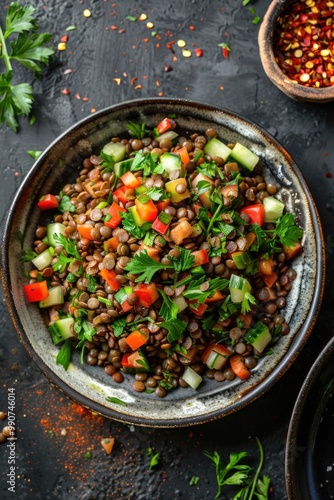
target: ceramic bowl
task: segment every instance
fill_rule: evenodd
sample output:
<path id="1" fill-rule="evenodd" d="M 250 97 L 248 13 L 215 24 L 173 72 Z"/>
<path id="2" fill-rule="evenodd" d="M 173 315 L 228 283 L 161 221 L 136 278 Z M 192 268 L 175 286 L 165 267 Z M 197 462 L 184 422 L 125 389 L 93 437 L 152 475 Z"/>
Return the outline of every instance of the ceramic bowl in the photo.
<path id="1" fill-rule="evenodd" d="M 293 0 L 273 0 L 270 4 L 261 24 L 258 37 L 260 57 L 265 72 L 274 85 L 276 85 L 281 91 L 294 100 L 322 103 L 330 102 L 334 100 L 334 85 L 321 88 L 307 87 L 301 84 L 298 84 L 292 80 L 281 70 L 276 61 L 273 46 L 274 35 L 277 23 L 277 19 L 287 11 L 293 2 Z"/>
<path id="2" fill-rule="evenodd" d="M 293 362 L 310 334 L 316 320 L 322 296 L 324 277 L 324 262 L 322 233 L 316 208 L 302 175 L 290 156 L 276 140 L 255 124 L 228 110 L 186 100 L 153 98 L 122 103 L 103 110 L 79 122 L 56 139 L 38 159 L 24 180 L 9 211 L 4 233 L 2 259 L 4 289 L 9 310 L 14 324 L 25 347 L 45 375 L 62 391 L 79 403 L 108 417 L 141 425 L 161 427 L 190 425 L 212 420 L 236 411 L 258 398 L 278 380 Z M 125 131 L 127 121 L 144 122 L 151 129 L 166 116 L 175 113 L 179 129 L 189 134 L 214 127 L 227 143 L 239 141 L 258 155 L 265 180 L 280 186 L 279 195 L 304 230 L 303 244 L 305 250 L 293 261 L 297 274 L 284 314 L 290 325 L 290 334 L 281 338 L 278 349 L 274 349 L 274 354 L 260 361 L 249 380 L 242 382 L 237 379 L 223 384 L 211 380 L 201 384 L 197 391 L 188 388 L 173 391 L 160 401 L 154 394 L 136 393 L 132 387 L 132 378 L 127 379 L 121 384 L 116 384 L 98 367 L 80 364 L 79 356 L 75 356 L 67 372 L 54 361 L 59 350 L 52 343 L 41 313 L 37 306 L 26 303 L 22 287 L 26 282 L 23 265 L 20 261 L 21 246 L 17 235 L 20 231 L 24 235 L 23 248 L 32 248 L 35 229 L 41 216 L 36 204 L 40 197 L 47 192 L 58 193 L 66 183 L 75 179 L 82 159 L 93 152 L 98 154 L 111 137 Z M 126 406 L 106 401 L 108 396 L 124 400 Z"/>

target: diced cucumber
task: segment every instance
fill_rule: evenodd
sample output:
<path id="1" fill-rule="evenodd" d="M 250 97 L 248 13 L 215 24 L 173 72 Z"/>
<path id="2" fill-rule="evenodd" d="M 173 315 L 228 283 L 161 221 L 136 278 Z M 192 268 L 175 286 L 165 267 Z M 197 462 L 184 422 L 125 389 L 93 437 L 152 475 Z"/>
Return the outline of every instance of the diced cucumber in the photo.
<path id="1" fill-rule="evenodd" d="M 257 164 L 259 160 L 259 157 L 254 153 L 246 147 L 238 142 L 237 142 L 231 152 L 231 157 L 249 171 L 253 170 Z"/>
<path id="2" fill-rule="evenodd" d="M 231 300 L 234 303 L 241 303 L 243 300 L 246 292 L 250 293 L 251 289 L 251 286 L 249 282 L 244 278 L 240 276 L 233 274 L 232 274 L 230 278 L 229 287 L 230 292 Z"/>
<path id="3" fill-rule="evenodd" d="M 212 158 L 217 157 L 221 158 L 226 161 L 230 155 L 232 150 L 221 141 L 220 140 L 216 138 L 211 138 L 207 143 L 204 148 L 204 152 L 212 157 Z"/>
<path id="4" fill-rule="evenodd" d="M 188 305 L 188 304 L 185 299 L 181 294 L 180 296 L 172 298 L 172 302 L 177 305 L 178 309 L 178 313 L 180 313 L 186 309 L 187 309 Z"/>
<path id="5" fill-rule="evenodd" d="M 170 153 L 166 152 L 160 156 L 160 162 L 164 170 L 168 178 L 172 171 L 179 170 L 181 175 L 179 176 L 183 176 L 183 172 L 181 158 L 178 154 Z M 182 175 L 181 174 L 182 171 Z"/>
<path id="6" fill-rule="evenodd" d="M 42 308 L 47 308 L 56 305 L 63 304 L 64 302 L 64 298 L 63 287 L 60 285 L 49 289 L 49 295 L 44 301 L 40 301 L 39 303 L 39 307 Z"/>
<path id="7" fill-rule="evenodd" d="M 265 213 L 264 218 L 264 222 L 267 223 L 274 223 L 283 213 L 284 208 L 284 204 L 273 196 L 268 196 L 263 199 L 264 211 Z"/>
<path id="8" fill-rule="evenodd" d="M 57 344 L 70 338 L 74 337 L 73 327 L 74 323 L 74 319 L 72 317 L 63 318 L 58 320 L 51 324 L 48 328 L 53 344 Z"/>
<path id="9" fill-rule="evenodd" d="M 254 347 L 258 352 L 262 353 L 265 348 L 271 341 L 272 337 L 267 326 L 261 322 L 258 322 L 255 326 L 248 331 L 244 337 L 244 339 Z"/>
<path id="10" fill-rule="evenodd" d="M 248 252 L 234 252 L 232 255 L 232 259 L 233 261 L 236 265 L 238 269 L 245 269 L 252 261 L 252 259 Z"/>
<path id="11" fill-rule="evenodd" d="M 41 271 L 50 266 L 51 263 L 54 255 L 54 249 L 51 247 L 45 250 L 40 254 L 32 260 L 32 262 L 37 269 Z"/>
<path id="12" fill-rule="evenodd" d="M 173 140 L 177 137 L 178 137 L 178 135 L 175 131 L 171 130 L 168 131 L 160 135 L 155 136 L 155 141 L 159 143 L 164 139 L 168 139 Z"/>
<path id="13" fill-rule="evenodd" d="M 214 369 L 219 370 L 226 364 L 228 357 L 223 355 L 219 353 L 214 350 L 212 350 L 208 357 L 206 361 L 206 365 L 207 365 L 209 369 Z"/>
<path id="14" fill-rule="evenodd" d="M 115 162 L 119 162 L 123 160 L 124 160 L 126 152 L 126 148 L 124 144 L 119 142 L 113 143 L 115 142 L 109 142 L 103 147 L 102 152 L 105 154 L 113 157 Z"/>
<path id="15" fill-rule="evenodd" d="M 55 236 L 64 235 L 65 233 L 66 226 L 61 223 L 52 223 L 48 225 L 46 229 L 47 231 L 47 236 L 48 244 L 53 247 L 59 246 L 59 242 L 55 241 Z"/>
<path id="16" fill-rule="evenodd" d="M 114 166 L 114 172 L 117 177 L 120 177 L 125 173 L 131 169 L 131 164 L 132 166 L 133 159 L 131 158 L 132 159 L 128 159 L 115 163 Z"/>
<path id="17" fill-rule="evenodd" d="M 199 386 L 202 381 L 203 380 L 201 376 L 197 373 L 189 366 L 187 366 L 184 371 L 182 378 L 191 388 L 195 389 Z"/>

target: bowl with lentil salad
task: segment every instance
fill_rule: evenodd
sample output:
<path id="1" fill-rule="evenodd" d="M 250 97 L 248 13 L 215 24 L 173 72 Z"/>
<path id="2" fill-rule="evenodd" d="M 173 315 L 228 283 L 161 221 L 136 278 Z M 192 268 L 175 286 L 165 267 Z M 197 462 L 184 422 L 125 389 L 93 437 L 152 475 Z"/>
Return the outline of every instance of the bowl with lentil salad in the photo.
<path id="1" fill-rule="evenodd" d="M 269 6 L 259 30 L 259 48 L 261 60 L 266 74 L 277 87 L 292 99 L 312 102 L 325 103 L 334 100 L 334 3 L 330 0 L 274 0 Z"/>
<path id="2" fill-rule="evenodd" d="M 35 163 L 19 190 L 10 210 L 5 228 L 2 259 L 4 288 L 9 309 L 15 326 L 27 350 L 45 374 L 65 393 L 80 403 L 111 418 L 143 425 L 164 427 L 190 425 L 224 416 L 254 401 L 287 370 L 310 335 L 321 302 L 324 276 L 322 233 L 316 208 L 303 178 L 290 156 L 272 137 L 256 125 L 227 110 L 192 101 L 154 98 L 127 102 L 105 109 L 75 125 L 56 140 Z"/>

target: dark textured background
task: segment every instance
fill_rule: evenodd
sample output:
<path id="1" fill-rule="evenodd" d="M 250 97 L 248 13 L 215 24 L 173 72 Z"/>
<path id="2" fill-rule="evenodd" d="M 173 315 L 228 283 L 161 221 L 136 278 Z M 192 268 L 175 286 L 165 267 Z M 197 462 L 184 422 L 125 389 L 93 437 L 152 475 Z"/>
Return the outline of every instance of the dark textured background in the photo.
<path id="1" fill-rule="evenodd" d="M 0 223 L 3 230 L 6 213 L 17 189 L 33 162 L 26 150 L 42 150 L 64 130 L 96 109 L 126 100 L 142 97 L 184 97 L 222 106 L 243 115 L 264 127 L 282 143 L 298 164 L 305 177 L 321 216 L 326 244 L 327 282 L 322 309 L 311 337 L 295 363 L 277 384 L 261 398 L 246 409 L 216 422 L 183 429 L 146 429 L 105 420 L 76 406 L 48 382 L 27 355 L 13 327 L 2 294 L 0 306 L 0 411 L 7 408 L 7 387 L 14 387 L 16 392 L 17 440 L 17 493 L 21 499 L 151 499 L 172 500 L 176 498 L 191 500 L 213 499 L 216 492 L 214 469 L 202 452 L 216 450 L 225 458 L 232 451 L 248 450 L 250 464 L 255 466 L 258 458 L 255 436 L 261 438 L 266 454 L 264 472 L 272 478 L 273 500 L 285 500 L 284 454 L 287 429 L 294 403 L 307 371 L 333 332 L 333 287 L 330 283 L 334 268 L 334 187 L 334 135 L 334 104 L 321 105 L 293 102 L 273 86 L 264 74 L 259 58 L 257 43 L 258 25 L 253 24 L 250 5 L 262 19 L 268 4 L 266 0 L 257 0 L 245 8 L 240 0 L 203 0 L 108 1 L 104 0 L 90 1 L 39 0 L 34 2 L 42 31 L 48 31 L 54 35 L 55 56 L 40 82 L 34 81 L 36 122 L 32 127 L 26 118 L 21 120 L 18 135 L 0 126 L 1 168 L 0 197 Z M 6 446 L 0 444 L 0 498 L 11 498 L 6 485 L 7 461 Z M 185 39 L 188 49 L 203 48 L 204 57 L 183 58 L 181 49 L 174 45 L 174 55 L 165 43 Z M 145 12 L 161 39 L 154 38 L 144 22 L 125 20 L 128 15 L 137 17 Z M 159 466 L 149 472 L 146 453 L 149 446 L 160 454 Z M 70 33 L 66 52 L 57 52 L 58 41 L 70 24 L 78 28 Z M 112 454 L 108 457 L 100 446 L 100 438 L 112 436 L 117 440 Z M 232 49 L 228 60 L 224 59 L 218 45 L 226 41 Z M 2 26 L 5 17 L 6 2 L 0 0 L 0 17 Z M 17 70 L 18 78 L 33 81 L 26 70 Z M 91 18 L 82 17 L 84 8 L 92 9 Z M 196 487 L 188 484 L 192 476 L 199 476 Z M 70 96 L 62 93 L 64 88 L 70 89 Z M 165 65 L 172 65 L 172 71 L 165 71 Z M 91 459 L 84 456 L 91 449 Z M 64 75 L 67 68 L 75 71 Z M 113 78 L 121 78 L 118 86 Z M 60 434 L 66 428 L 67 436 Z"/>

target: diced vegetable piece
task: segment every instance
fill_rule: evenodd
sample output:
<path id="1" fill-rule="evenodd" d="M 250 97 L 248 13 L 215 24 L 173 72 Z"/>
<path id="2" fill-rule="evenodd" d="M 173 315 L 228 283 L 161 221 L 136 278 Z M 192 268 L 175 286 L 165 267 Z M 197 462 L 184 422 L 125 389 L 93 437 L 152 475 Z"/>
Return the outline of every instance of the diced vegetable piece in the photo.
<path id="1" fill-rule="evenodd" d="M 181 159 L 182 165 L 185 168 L 187 164 L 188 162 L 189 164 L 190 159 L 188 151 L 186 147 L 183 147 L 174 152 L 176 153 L 175 154 L 179 155 Z"/>
<path id="2" fill-rule="evenodd" d="M 120 142 L 109 142 L 103 147 L 102 152 L 107 155 L 113 157 L 115 162 L 119 162 L 123 160 L 125 157 L 126 152 L 126 148 L 124 144 Z"/>
<path id="3" fill-rule="evenodd" d="M 160 162 L 168 178 L 170 176 L 171 172 L 178 170 L 180 173 L 180 177 L 185 174 L 184 173 L 180 156 L 174 153 L 173 153 L 165 152 L 167 153 L 163 153 L 160 157 Z"/>
<path id="4" fill-rule="evenodd" d="M 258 352 L 262 353 L 267 345 L 271 342 L 272 338 L 267 325 L 263 324 L 262 322 L 258 322 L 254 327 L 249 330 L 243 338 L 254 347 Z"/>
<path id="5" fill-rule="evenodd" d="M 120 289 L 121 285 L 117 280 L 116 278 L 117 274 L 116 273 L 113 269 L 109 270 L 110 269 L 102 268 L 99 273 L 109 286 L 114 292 L 118 291 Z"/>
<path id="6" fill-rule="evenodd" d="M 201 360 L 207 365 L 209 369 L 215 369 L 220 370 L 226 363 L 228 359 L 231 355 L 231 351 L 224 346 L 220 344 L 213 343 L 206 348 L 201 356 Z"/>
<path id="7" fill-rule="evenodd" d="M 126 187 L 133 189 L 135 189 L 139 187 L 142 183 L 140 178 L 135 176 L 130 170 L 122 175 L 120 179 Z"/>
<path id="8" fill-rule="evenodd" d="M 283 246 L 283 252 L 285 256 L 286 260 L 291 260 L 301 253 L 303 249 L 302 244 L 299 242 L 298 241 L 295 245 L 288 247 L 284 245 Z"/>
<path id="9" fill-rule="evenodd" d="M 104 223 L 107 226 L 113 229 L 117 227 L 121 222 L 121 217 L 120 213 L 125 213 L 127 210 L 124 208 L 120 207 L 117 203 L 113 202 L 109 209 L 109 216 L 110 216 L 109 220 L 105 220 Z"/>
<path id="10" fill-rule="evenodd" d="M 187 309 L 188 305 L 188 304 L 185 298 L 181 295 L 177 297 L 174 297 L 171 299 L 173 303 L 177 305 L 178 309 L 178 313 L 180 313 L 186 309 Z"/>
<path id="11" fill-rule="evenodd" d="M 65 233 L 66 226 L 61 223 L 57 222 L 56 223 L 52 223 L 48 224 L 46 229 L 47 233 L 47 240 L 49 245 L 53 247 L 59 246 L 59 242 L 55 241 L 55 236 L 64 235 Z"/>
<path id="12" fill-rule="evenodd" d="M 263 225 L 264 221 L 264 205 L 262 204 L 253 204 L 242 208 L 240 211 L 240 214 L 245 213 L 249 216 L 250 219 L 249 224 L 257 224 L 261 227 Z"/>
<path id="13" fill-rule="evenodd" d="M 131 353 L 125 353 L 122 358 L 121 362 L 124 372 L 129 373 L 136 373 L 147 372 L 151 369 L 148 361 L 146 357 L 143 352 L 139 349 Z"/>
<path id="14" fill-rule="evenodd" d="M 146 344 L 149 338 L 149 335 L 139 330 L 135 330 L 130 333 L 125 339 L 125 341 L 133 351 L 137 350 L 145 344 Z"/>
<path id="15" fill-rule="evenodd" d="M 194 256 L 194 260 L 193 267 L 201 266 L 208 263 L 210 260 L 208 253 L 206 249 L 201 249 L 191 253 L 192 256 Z"/>
<path id="16" fill-rule="evenodd" d="M 201 376 L 193 370 L 190 366 L 186 366 L 186 367 L 182 376 L 182 379 L 192 388 L 196 390 L 202 381 L 203 380 Z"/>
<path id="17" fill-rule="evenodd" d="M 24 285 L 23 288 L 26 298 L 29 302 L 37 302 L 45 300 L 48 297 L 49 293 L 46 280 L 42 281 L 30 284 Z"/>
<path id="18" fill-rule="evenodd" d="M 84 238 L 89 240 L 94 241 L 94 237 L 91 235 L 91 231 L 93 228 L 94 227 L 90 224 L 77 224 L 77 229 L 81 236 Z"/>
<path id="19" fill-rule="evenodd" d="M 153 222 L 152 229 L 163 235 L 167 232 L 173 218 L 171 215 L 166 213 L 167 212 L 161 211 L 163 212 L 160 212 L 156 220 Z"/>
<path id="20" fill-rule="evenodd" d="M 142 243 L 138 249 L 135 253 L 137 254 L 143 251 L 147 251 L 148 256 L 154 260 L 155 260 L 158 262 L 161 260 L 160 256 L 159 251 L 158 249 L 154 247 L 150 247 Z"/>
<path id="21" fill-rule="evenodd" d="M 131 169 L 132 161 L 133 163 L 133 158 L 131 158 L 118 162 L 117 161 L 114 165 L 114 172 L 117 177 L 121 177 L 123 174 Z"/>
<path id="22" fill-rule="evenodd" d="M 148 189 L 145 184 L 141 184 L 141 185 L 136 188 L 135 187 L 135 192 L 136 196 L 140 196 L 140 195 L 145 193 L 149 190 Z"/>
<path id="23" fill-rule="evenodd" d="M 196 223 L 192 226 L 193 230 L 192 237 L 196 237 L 203 233 L 203 230 L 199 223 Z"/>
<path id="24" fill-rule="evenodd" d="M 71 317 L 67 317 L 58 320 L 51 324 L 48 328 L 53 344 L 57 344 L 70 338 L 74 337 L 74 319 Z"/>
<path id="25" fill-rule="evenodd" d="M 199 303 L 195 300 L 192 300 L 188 302 L 188 308 L 198 316 L 203 316 L 208 307 L 208 304 L 203 303 Z"/>
<path id="26" fill-rule="evenodd" d="M 272 288 L 273 284 L 274 285 L 278 278 L 277 274 L 275 272 L 271 272 L 273 273 L 269 275 L 263 275 L 262 278 L 264 282 L 268 288 Z"/>
<path id="27" fill-rule="evenodd" d="M 84 270 L 83 265 L 83 261 L 78 259 L 75 259 L 71 261 L 68 266 L 68 271 L 78 277 L 80 277 L 82 274 Z"/>
<path id="28" fill-rule="evenodd" d="M 164 211 L 169 205 L 170 207 L 171 202 L 171 198 L 167 198 L 166 200 L 162 200 L 157 202 L 157 207 L 159 212 Z"/>
<path id="29" fill-rule="evenodd" d="M 198 184 L 203 181 L 207 182 L 212 186 L 214 185 L 214 181 L 207 176 L 201 173 L 199 173 L 192 182 L 192 185 L 195 193 L 197 193 L 198 189 Z M 204 192 L 199 195 L 199 201 L 200 199 L 202 205 L 206 208 L 211 208 L 210 191 L 212 189 L 208 189 L 208 190 Z"/>
<path id="30" fill-rule="evenodd" d="M 172 228 L 170 232 L 170 236 L 173 242 L 177 245 L 181 244 L 183 241 L 191 235 L 193 230 L 192 227 L 188 221 L 184 220 L 184 221 L 179 222 L 176 226 Z"/>
<path id="31" fill-rule="evenodd" d="M 161 141 L 165 139 L 168 139 L 172 141 L 177 137 L 178 137 L 178 134 L 173 130 L 168 130 L 168 131 L 162 134 L 155 137 L 155 141 L 159 143 L 159 145 Z"/>
<path id="32" fill-rule="evenodd" d="M 231 301 L 234 303 L 241 303 L 245 297 L 245 293 L 251 291 L 251 286 L 249 282 L 244 278 L 240 276 L 233 274 L 230 277 L 229 288 L 231 297 Z"/>
<path id="33" fill-rule="evenodd" d="M 125 204 L 129 201 L 134 199 L 135 193 L 134 189 L 132 189 L 124 185 L 114 191 L 113 194 L 121 203 Z"/>
<path id="34" fill-rule="evenodd" d="M 145 220 L 141 219 L 139 215 L 135 205 L 132 206 L 128 208 L 128 210 L 132 215 L 135 223 L 137 227 L 139 227 L 143 226 L 146 222 Z"/>
<path id="35" fill-rule="evenodd" d="M 263 199 L 264 211 L 264 222 L 267 223 L 274 223 L 283 213 L 284 208 L 284 204 L 280 201 L 272 196 L 268 196 Z"/>
<path id="36" fill-rule="evenodd" d="M 240 355 L 234 355 L 230 357 L 230 365 L 232 370 L 237 377 L 243 380 L 247 380 L 251 377 L 251 373 L 249 369 L 245 366 L 245 358 L 244 358 Z"/>
<path id="37" fill-rule="evenodd" d="M 54 256 L 54 249 L 48 248 L 45 250 L 31 261 L 37 269 L 41 271 L 50 266 Z"/>
<path id="38" fill-rule="evenodd" d="M 139 283 L 141 284 L 137 284 L 134 288 L 134 292 L 137 294 L 139 304 L 146 307 L 150 307 L 159 297 L 159 293 L 155 284 L 153 283 L 146 284 L 144 283 Z"/>
<path id="39" fill-rule="evenodd" d="M 110 455 L 114 446 L 115 442 L 115 439 L 111 437 L 109 438 L 104 438 L 101 440 L 101 444 L 103 448 L 108 455 Z"/>
<path id="40" fill-rule="evenodd" d="M 156 128 L 159 135 L 160 135 L 171 129 L 175 128 L 175 122 L 173 122 L 167 117 L 166 117 L 158 124 Z"/>
<path id="41" fill-rule="evenodd" d="M 116 251 L 119 244 L 120 243 L 116 236 L 113 236 L 113 237 L 105 241 L 104 242 L 104 250 L 107 251 L 111 250 Z"/>
<path id="42" fill-rule="evenodd" d="M 39 307 L 42 308 L 47 308 L 56 305 L 63 304 L 64 302 L 64 298 L 63 287 L 59 285 L 49 289 L 49 293 L 48 297 L 39 302 Z"/>
<path id="43" fill-rule="evenodd" d="M 166 183 L 165 186 L 166 190 L 170 193 L 172 202 L 177 203 L 181 201 L 190 197 L 190 193 L 187 186 L 187 182 L 185 178 L 178 178 L 180 179 L 173 180 Z M 179 191 L 183 191 L 184 192 L 179 192 Z"/>
<path id="44" fill-rule="evenodd" d="M 45 194 L 47 195 L 42 196 L 37 204 L 37 205 L 42 211 L 56 208 L 59 206 L 57 198 L 54 195 L 50 194 Z"/>
<path id="45" fill-rule="evenodd" d="M 231 254 L 232 259 L 238 269 L 245 269 L 252 261 L 252 259 L 248 252 L 236 251 Z"/>
<path id="46" fill-rule="evenodd" d="M 208 297 L 205 301 L 206 304 L 213 303 L 211 302 L 216 302 L 225 298 L 225 294 L 224 296 L 219 290 L 216 290 L 211 297 Z"/>
<path id="47" fill-rule="evenodd" d="M 207 143 L 204 148 L 204 152 L 209 155 L 213 158 L 215 157 L 219 157 L 226 161 L 229 157 L 231 153 L 232 150 L 221 141 L 220 140 L 216 138 L 211 138 Z"/>
<path id="48" fill-rule="evenodd" d="M 136 207 L 139 217 L 146 222 L 153 222 L 156 218 L 158 214 L 158 210 L 156 206 L 152 200 L 146 195 L 144 194 L 135 200 L 135 203 Z"/>
<path id="49" fill-rule="evenodd" d="M 248 171 L 252 171 L 255 167 L 259 161 L 259 157 L 254 153 L 246 147 L 238 142 L 237 142 L 231 152 L 231 157 L 248 170 Z"/>
<path id="50" fill-rule="evenodd" d="M 100 191 L 103 180 L 96 180 L 94 181 L 89 181 L 84 183 L 83 186 L 84 190 L 93 198 L 95 199 L 99 197 L 99 196 L 97 193 Z"/>

